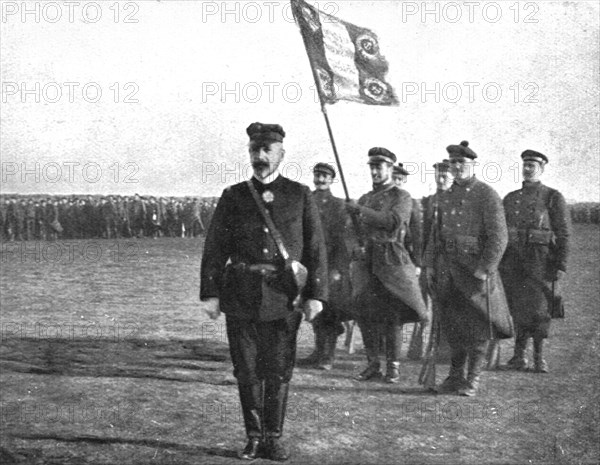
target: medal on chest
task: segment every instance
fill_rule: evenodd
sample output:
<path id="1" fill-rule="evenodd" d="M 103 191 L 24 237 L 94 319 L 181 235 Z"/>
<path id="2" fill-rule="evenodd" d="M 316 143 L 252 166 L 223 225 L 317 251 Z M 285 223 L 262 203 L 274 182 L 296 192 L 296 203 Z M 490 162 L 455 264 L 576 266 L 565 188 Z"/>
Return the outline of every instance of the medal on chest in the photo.
<path id="1" fill-rule="evenodd" d="M 265 190 L 267 191 L 263 192 L 262 197 L 263 201 L 268 204 L 269 203 L 273 202 L 274 198 L 274 193 L 269 190 Z"/>

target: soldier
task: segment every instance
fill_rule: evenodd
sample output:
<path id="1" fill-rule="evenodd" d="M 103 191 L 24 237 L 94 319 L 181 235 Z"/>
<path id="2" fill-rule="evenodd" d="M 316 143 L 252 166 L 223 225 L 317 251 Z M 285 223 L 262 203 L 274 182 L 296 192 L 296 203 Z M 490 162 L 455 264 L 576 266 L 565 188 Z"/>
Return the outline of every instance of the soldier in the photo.
<path id="1" fill-rule="evenodd" d="M 101 204 L 101 211 L 104 224 L 104 234 L 107 239 L 117 238 L 118 225 L 117 218 L 118 215 L 117 208 L 114 197 L 111 195 L 106 199 L 102 199 Z"/>
<path id="2" fill-rule="evenodd" d="M 347 217 L 343 200 L 332 195 L 330 188 L 336 175 L 334 168 L 326 163 L 317 163 L 313 170 L 314 177 L 313 181 L 316 189 L 312 194 L 319 211 L 326 245 L 329 275 L 329 299 L 322 312 L 313 320 L 312 324 L 315 336 L 315 348 L 312 354 L 298 362 L 302 365 L 311 366 L 324 370 L 332 370 L 338 337 L 345 331 L 341 322 L 350 319 L 351 295 L 349 276 L 349 256 L 345 242 L 345 228 Z"/>
<path id="3" fill-rule="evenodd" d="M 32 201 L 30 205 L 25 198 L 21 198 L 21 200 L 16 203 L 15 214 L 16 212 L 17 228 L 18 232 L 16 241 L 17 240 L 23 241 L 28 240 L 28 210 L 31 214 L 33 203 Z"/>
<path id="4" fill-rule="evenodd" d="M 146 206 L 146 211 L 145 234 L 147 237 L 151 237 L 155 239 L 160 236 L 160 231 L 162 222 L 162 218 L 161 214 L 162 210 L 159 203 L 157 203 L 155 197 L 151 196 Z"/>
<path id="5" fill-rule="evenodd" d="M 450 169 L 450 162 L 447 158 L 439 162 L 434 164 L 435 174 L 436 192 L 435 194 L 422 198 L 423 220 L 423 238 L 422 249 L 424 252 L 431 235 L 434 217 L 434 209 L 436 208 L 440 195 L 451 187 L 454 179 L 452 172 Z"/>
<path id="6" fill-rule="evenodd" d="M 507 231 L 501 199 L 491 187 L 477 179 L 474 175 L 476 153 L 468 147 L 468 142 L 464 141 L 459 145 L 447 146 L 454 179 L 453 185 L 446 191 L 439 194 L 436 243 L 429 240 L 425 255 L 428 283 L 435 291 L 440 308 L 441 327 L 447 338 L 451 348 L 451 365 L 449 375 L 437 390 L 442 393 L 456 393 L 466 396 L 475 396 L 478 390 L 481 372 L 484 365 L 488 340 L 495 338 L 508 338 L 513 336 L 512 322 L 497 268 L 507 244 Z M 464 369 L 468 358 L 467 379 L 464 378 Z"/>
<path id="7" fill-rule="evenodd" d="M 420 278 L 422 264 L 422 215 L 420 202 L 415 199 L 412 199 L 411 215 L 407 232 L 405 238 L 405 246 L 415 267 L 416 275 Z M 423 337 L 423 327 L 419 323 L 415 323 L 407 355 L 408 359 L 417 360 L 422 358 L 423 345 L 422 341 Z M 398 188 L 402 189 L 408 181 L 409 172 L 404 168 L 403 163 L 400 162 L 393 167 L 393 178 L 394 182 Z M 424 302 L 426 303 L 426 297 L 425 288 L 421 286 L 421 290 Z M 401 344 L 400 340 L 397 344 Z M 419 278 L 419 283 L 422 284 Z"/>
<path id="8" fill-rule="evenodd" d="M 57 233 L 57 238 L 72 239 L 72 226 L 69 221 L 68 214 L 68 207 L 69 209 L 68 198 L 63 197 L 58 200 L 57 205 L 57 209 L 58 211 L 57 216 L 58 220 L 61 225 L 63 229 L 62 233 Z"/>
<path id="9" fill-rule="evenodd" d="M 570 227 L 565 199 L 560 192 L 541 183 L 540 178 L 548 161 L 547 155 L 531 150 L 527 150 L 522 153 L 523 164 L 522 171 L 524 181 L 521 189 L 510 193 L 503 199 L 509 233 L 509 244 L 500 266 L 501 276 L 507 291 L 507 298 L 515 324 L 516 333 L 514 355 L 508 362 L 507 368 L 522 370 L 528 366 L 524 355 L 529 337 L 533 337 L 534 361 L 534 370 L 539 373 L 548 373 L 548 366 L 543 357 L 543 342 L 548 336 L 551 318 L 550 309 L 554 299 L 553 282 L 561 279 L 566 274 Z"/>
<path id="10" fill-rule="evenodd" d="M 423 301 L 417 280 L 415 268 L 405 247 L 405 236 L 409 227 L 412 199 L 407 192 L 395 186 L 392 176 L 396 155 L 384 148 L 374 147 L 368 151 L 373 190 L 360 198 L 358 202 L 350 201 L 346 205 L 350 212 L 359 216 L 365 247 L 361 250 L 363 261 L 353 262 L 353 291 L 360 314 L 357 318 L 367 354 L 368 367 L 356 377 L 361 381 L 382 378 L 379 357 L 379 334 L 385 335 L 387 366 L 385 381 L 391 383 L 399 383 L 400 352 L 403 324 L 428 319 L 427 310 Z"/>
<path id="11" fill-rule="evenodd" d="M 117 200 L 117 214 L 119 227 L 118 228 L 119 237 L 123 237 L 123 236 L 128 238 L 132 237 L 132 233 L 130 220 L 129 213 L 129 204 L 130 200 L 128 196 L 120 197 Z"/>
<path id="12" fill-rule="evenodd" d="M 302 294 L 306 319 L 310 322 L 322 309 L 322 303 L 327 297 L 327 272 L 326 251 L 318 212 L 309 188 L 281 176 L 278 169 L 285 153 L 282 142 L 286 132 L 278 125 L 254 123 L 247 128 L 250 158 L 254 173 L 253 179 L 226 188 L 219 201 L 207 234 L 201 266 L 201 300 L 206 302 L 208 315 L 216 319 L 221 309 L 226 315 L 226 323 L 230 352 L 238 387 L 248 441 L 239 458 L 252 460 L 264 454 L 270 460 L 285 461 L 289 456 L 280 441 L 286 409 L 289 386 L 295 361 L 297 333 L 302 314 L 293 310 L 297 296 L 285 277 L 286 257 L 280 253 L 282 242 L 291 259 L 301 261 L 307 270 L 307 283 Z M 276 233 L 263 216 L 271 219 L 280 236 L 275 240 Z M 266 209 L 263 215 L 259 205 Z"/>
<path id="13" fill-rule="evenodd" d="M 17 218 L 17 210 L 18 206 L 15 198 L 9 198 L 8 201 L 6 217 L 6 228 L 7 240 L 12 241 L 16 239 L 19 240 L 19 228 Z"/>
<path id="14" fill-rule="evenodd" d="M 178 221 L 177 214 L 177 209 L 175 201 L 173 197 L 171 197 L 168 202 L 165 209 L 166 233 L 169 237 L 177 237 L 177 225 Z"/>
<path id="15" fill-rule="evenodd" d="M 434 222 L 437 217 L 436 211 L 438 208 L 439 198 L 442 193 L 450 188 L 454 179 L 450 167 L 449 159 L 445 159 L 440 162 L 434 164 L 436 189 L 435 194 L 422 198 L 423 222 L 423 233 L 422 250 L 424 255 L 429 241 L 433 240 L 432 235 L 433 226 Z M 431 302 L 432 311 L 434 315 L 439 315 L 439 310 L 434 294 L 427 284 L 426 274 L 423 273 L 419 276 L 421 288 L 424 292 L 424 299 L 426 303 Z M 450 349 L 446 338 L 444 334 L 440 332 L 438 343 L 438 355 L 437 360 L 440 362 L 449 362 Z"/>
<path id="16" fill-rule="evenodd" d="M 9 207 L 10 203 L 8 198 L 2 198 L 0 202 L 0 240 L 8 240 L 9 236 L 8 215 Z"/>
<path id="17" fill-rule="evenodd" d="M 405 239 L 405 246 L 416 269 L 417 276 L 420 275 L 422 264 L 421 258 L 422 250 L 422 215 L 420 202 L 412 198 L 411 218 L 410 216 L 409 227 L 407 231 Z M 403 163 L 399 163 L 393 167 L 393 180 L 396 186 L 401 189 L 407 184 L 409 172 L 403 167 Z"/>
<path id="18" fill-rule="evenodd" d="M 58 203 L 58 199 L 56 200 L 49 198 L 47 202 L 46 209 L 46 215 L 47 229 L 48 239 L 53 240 L 57 240 L 60 234 L 63 232 L 63 228 L 60 222 Z"/>
<path id="19" fill-rule="evenodd" d="M 144 202 L 140 196 L 136 193 L 131 201 L 128 206 L 129 208 L 128 213 L 132 235 L 133 237 L 140 238 L 144 236 L 144 230 L 146 214 L 146 206 Z"/>
<path id="20" fill-rule="evenodd" d="M 204 233 L 205 229 L 203 222 L 202 224 L 201 211 L 201 206 L 199 198 L 195 198 L 192 202 L 191 213 L 192 213 L 191 217 L 192 227 L 192 237 L 196 237 L 199 235 Z"/>
<path id="21" fill-rule="evenodd" d="M 201 221 L 205 229 L 204 234 L 210 223 L 212 214 L 212 208 L 209 201 L 205 200 L 202 202 L 201 211 Z"/>
<path id="22" fill-rule="evenodd" d="M 26 229 L 25 227 L 26 235 L 26 240 L 34 240 L 36 237 L 36 223 L 37 211 L 36 206 L 33 199 L 29 199 L 26 204 L 24 209 L 25 213 Z"/>

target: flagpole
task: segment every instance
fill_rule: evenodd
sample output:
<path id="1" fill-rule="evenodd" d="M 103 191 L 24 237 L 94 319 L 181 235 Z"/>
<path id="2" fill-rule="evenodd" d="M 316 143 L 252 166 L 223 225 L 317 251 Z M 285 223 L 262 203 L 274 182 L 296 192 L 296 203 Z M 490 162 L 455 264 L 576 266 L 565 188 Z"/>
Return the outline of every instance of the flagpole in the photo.
<path id="1" fill-rule="evenodd" d="M 342 166 L 340 160 L 333 135 L 325 105 L 322 101 L 321 103 L 321 110 L 323 114 L 326 124 L 332 148 L 338 169 L 339 173 L 346 199 L 348 202 L 350 199 L 349 193 L 343 172 Z"/>
<path id="2" fill-rule="evenodd" d="M 350 198 L 341 163 L 338 153 L 330 123 L 324 101 L 323 101 L 321 88 L 319 84 L 319 80 L 309 54 L 307 53 L 313 77 L 319 98 L 322 113 L 324 117 L 336 163 L 339 173 L 346 199 L 346 201 L 350 201 Z M 351 218 L 359 246 L 363 247 L 363 242 L 358 218 L 355 213 L 350 213 Z"/>
<path id="3" fill-rule="evenodd" d="M 300 27 L 308 58 L 319 99 L 322 113 L 324 117 L 330 141 L 338 169 L 347 203 L 351 200 L 337 149 L 326 109 L 319 78 L 312 60 L 312 58 L 306 47 L 306 41 L 299 22 L 294 13 L 294 15 L 296 22 Z M 364 244 L 362 237 L 360 225 L 357 213 L 353 212 L 349 214 L 351 218 L 358 243 L 361 248 Z M 292 11 L 294 12 L 294 5 L 300 0 L 290 0 L 292 7 Z M 332 82 L 333 91 L 335 92 L 334 82 Z"/>
<path id="4" fill-rule="evenodd" d="M 308 55 L 309 60 L 313 77 L 319 98 L 322 113 L 324 117 L 330 141 L 338 169 L 344 192 L 347 201 L 351 200 L 350 199 L 349 192 L 347 186 L 344 175 L 332 130 L 326 109 L 325 104 L 323 100 L 322 93 L 317 74 L 311 61 L 310 55 Z"/>

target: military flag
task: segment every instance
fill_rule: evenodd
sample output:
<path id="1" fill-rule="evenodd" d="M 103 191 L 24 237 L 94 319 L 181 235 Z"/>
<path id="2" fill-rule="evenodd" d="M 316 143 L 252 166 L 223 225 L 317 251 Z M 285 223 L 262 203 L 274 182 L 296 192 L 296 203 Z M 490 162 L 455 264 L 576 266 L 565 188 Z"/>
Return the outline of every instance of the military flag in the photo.
<path id="1" fill-rule="evenodd" d="M 322 103 L 333 104 L 340 100 L 345 100 L 374 105 L 398 105 L 398 100 L 392 87 L 386 80 L 388 64 L 381 52 L 377 35 L 371 30 L 354 25 L 322 12 L 301 0 L 291 0 L 292 11 L 302 35 Z"/>

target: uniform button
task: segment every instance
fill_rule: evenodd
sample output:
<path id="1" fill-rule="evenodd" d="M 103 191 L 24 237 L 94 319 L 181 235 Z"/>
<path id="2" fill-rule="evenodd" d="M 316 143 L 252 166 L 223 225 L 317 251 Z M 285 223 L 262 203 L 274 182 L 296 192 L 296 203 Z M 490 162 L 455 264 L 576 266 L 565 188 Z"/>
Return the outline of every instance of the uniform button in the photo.
<path id="1" fill-rule="evenodd" d="M 266 234 L 267 233 L 269 232 L 269 229 L 266 227 L 264 227 L 263 230 Z"/>
<path id="2" fill-rule="evenodd" d="M 261 275 L 265 275 L 266 274 L 266 270 L 265 269 L 261 269 L 260 272 Z"/>
<path id="3" fill-rule="evenodd" d="M 469 192 L 470 192 L 471 189 L 470 188 L 466 188 L 466 191 Z"/>
<path id="4" fill-rule="evenodd" d="M 462 225 L 459 223 L 457 223 L 457 227 L 460 227 Z"/>
<path id="5" fill-rule="evenodd" d="M 268 250 L 269 249 L 265 248 L 261 251 L 265 254 L 268 254 Z"/>

